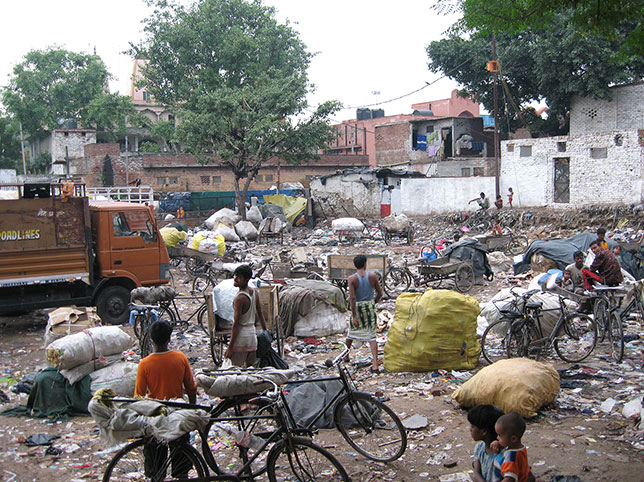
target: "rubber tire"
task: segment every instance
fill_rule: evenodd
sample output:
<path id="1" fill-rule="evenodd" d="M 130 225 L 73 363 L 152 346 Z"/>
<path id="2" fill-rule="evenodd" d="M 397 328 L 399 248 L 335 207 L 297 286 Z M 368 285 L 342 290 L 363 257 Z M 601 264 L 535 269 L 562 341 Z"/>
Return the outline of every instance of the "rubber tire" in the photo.
<path id="1" fill-rule="evenodd" d="M 209 288 L 212 288 L 213 282 L 209 276 L 205 274 L 197 274 L 193 280 L 192 285 L 191 294 L 206 294 Z"/>
<path id="2" fill-rule="evenodd" d="M 208 312 L 207 307 L 204 303 L 199 309 L 198 307 L 197 316 L 197 320 L 200 327 L 204 332 L 208 336 L 210 336 L 208 324 L 208 318 L 207 320 Z"/>
<path id="3" fill-rule="evenodd" d="M 508 252 L 512 255 L 518 255 L 523 253 L 528 249 L 529 241 L 527 237 L 523 235 L 513 235 L 510 240 Z"/>
<path id="4" fill-rule="evenodd" d="M 466 293 L 474 286 L 475 278 L 474 272 L 472 266 L 466 263 L 464 263 L 458 267 L 455 273 L 454 280 L 456 289 L 461 293 Z"/>
<path id="5" fill-rule="evenodd" d="M 600 297 L 596 299 L 593 305 L 593 315 L 597 329 L 599 342 L 603 342 L 606 336 L 608 323 L 608 303 L 605 299 Z"/>
<path id="6" fill-rule="evenodd" d="M 404 454 L 407 446 L 407 439 L 406 430 L 399 418 L 390 407 L 370 395 L 362 393 L 351 393 L 339 402 L 334 410 L 334 421 L 336 427 L 346 441 L 360 454 L 372 460 L 382 462 L 390 462 L 399 458 Z M 352 439 L 351 432 L 359 431 L 360 427 L 344 427 L 342 417 L 346 405 L 349 412 L 354 413 L 361 406 L 360 402 L 367 403 L 388 415 L 396 426 L 391 431 L 387 430 L 387 433 L 394 433 L 396 428 L 400 437 L 400 445 L 394 453 L 386 457 L 371 453 Z"/>
<path id="7" fill-rule="evenodd" d="M 348 482 L 351 480 L 341 463 L 329 452 L 325 449 L 313 443 L 310 439 L 302 437 L 291 437 L 290 441 L 283 441 L 278 443 L 273 446 L 269 453 L 267 461 L 267 470 L 269 481 L 274 482 L 279 482 L 275 474 L 276 464 L 280 455 L 289 449 L 285 446 L 290 443 L 298 449 L 303 449 L 312 450 L 328 460 L 336 470 L 338 478 L 331 479 L 326 473 L 323 477 L 313 475 L 313 479 L 302 477 L 296 474 L 292 474 L 296 477 L 292 480 L 298 480 L 298 482 L 303 482 L 313 480 L 342 480 Z"/>
<path id="8" fill-rule="evenodd" d="M 205 261 L 203 259 L 196 256 L 190 256 L 185 258 L 185 268 L 187 273 L 191 276 L 195 276 L 200 273 L 201 268 L 205 265 Z"/>
<path id="9" fill-rule="evenodd" d="M 398 268 L 392 268 L 387 271 L 383 284 L 384 290 L 390 298 L 395 298 L 400 294 L 407 291 L 411 285 L 411 281 L 405 270 Z"/>
<path id="10" fill-rule="evenodd" d="M 211 357 L 216 368 L 221 366 L 223 362 L 224 347 L 228 344 L 229 339 L 227 335 L 215 334 L 209 335 L 209 345 Z"/>
<path id="11" fill-rule="evenodd" d="M 554 348 L 560 358 L 565 361 L 572 363 L 581 362 L 591 354 L 595 347 L 597 342 L 597 327 L 593 319 L 586 315 L 581 313 L 573 313 L 566 316 L 564 321 L 559 329 L 554 342 Z M 577 333 L 571 334 L 570 326 L 568 322 L 575 317 L 582 319 L 592 328 L 592 334 L 593 338 L 591 347 L 583 352 L 581 356 L 572 357 L 567 353 L 563 354 L 563 348 L 560 348 L 559 340 L 565 337 L 574 338 L 578 338 Z"/>
<path id="12" fill-rule="evenodd" d="M 117 325 L 121 325 L 127 322 L 129 318 L 129 312 L 130 290 L 120 285 L 111 285 L 102 290 L 96 297 L 96 303 L 97 313 L 103 322 Z"/>
<path id="13" fill-rule="evenodd" d="M 618 363 L 622 361 L 624 353 L 624 340 L 622 323 L 621 318 L 617 312 L 614 310 L 609 313 L 609 335 L 611 347 L 611 352 L 613 360 Z"/>
<path id="14" fill-rule="evenodd" d="M 137 465 L 139 469 L 144 462 L 142 447 L 145 443 L 145 440 L 139 439 L 127 445 L 117 452 L 111 460 L 104 472 L 102 482 L 114 482 L 127 481 L 131 480 L 126 477 L 122 478 L 115 474 L 115 469 L 120 461 L 124 459 L 126 455 L 130 454 L 140 449 L 141 453 L 140 457 L 141 463 Z M 202 456 L 191 446 L 183 443 L 180 450 L 191 462 L 199 477 L 206 477 L 208 471 L 204 464 Z M 164 478 L 164 480 L 174 480 L 171 478 Z"/>
<path id="15" fill-rule="evenodd" d="M 208 460 L 208 465 L 219 475 L 233 475 L 255 454 L 252 450 L 240 446 L 234 443 L 227 437 L 223 440 L 213 426 L 217 418 L 227 418 L 247 416 L 274 416 L 274 406 L 265 400 L 257 399 L 256 393 L 251 395 L 231 398 L 221 405 L 217 405 L 218 409 L 210 413 L 211 421 L 203 431 L 207 436 L 208 444 L 202 445 L 202 450 L 211 450 L 210 447 L 215 446 L 219 447 L 216 451 L 212 451 L 208 455 L 204 453 L 204 458 Z M 253 434 L 267 438 L 274 431 L 279 430 L 277 416 L 273 419 L 245 420 L 228 421 L 224 422 L 233 425 L 236 430 L 243 431 L 249 431 Z M 259 467 L 254 464 L 261 459 L 261 455 L 250 467 L 254 478 L 266 471 L 266 464 Z M 240 477 L 248 477 L 248 472 Z M 242 410 L 243 406 L 248 410 Z M 273 424 L 267 426 L 267 422 Z M 231 465 L 238 461 L 237 465 Z"/>
<path id="16" fill-rule="evenodd" d="M 490 364 L 502 359 L 508 358 L 507 345 L 507 341 L 509 329 L 512 322 L 512 320 L 508 318 L 501 318 L 488 325 L 483 333 L 481 340 L 481 352 L 485 360 Z M 499 324 L 507 324 L 507 328 L 504 330 L 506 335 L 498 335 L 494 330 Z M 493 340 L 495 348 L 497 339 L 501 344 L 501 350 L 498 356 L 493 353 L 490 349 L 492 348 Z"/>
<path id="17" fill-rule="evenodd" d="M 528 358 L 536 360 L 539 359 L 542 346 L 531 346 L 531 342 L 539 338 L 534 332 L 536 330 L 534 321 L 522 320 L 519 319 L 512 322 L 506 341 L 506 349 L 508 358 Z"/>

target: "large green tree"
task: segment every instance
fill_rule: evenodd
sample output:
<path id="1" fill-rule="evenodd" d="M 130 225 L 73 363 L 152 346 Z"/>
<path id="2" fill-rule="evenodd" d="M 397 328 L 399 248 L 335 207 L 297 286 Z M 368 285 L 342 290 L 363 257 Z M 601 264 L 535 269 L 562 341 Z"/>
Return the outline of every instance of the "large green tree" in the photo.
<path id="1" fill-rule="evenodd" d="M 619 37 L 626 27 L 628 32 L 620 46 L 620 53 L 630 57 L 644 57 L 644 2 L 640 0 L 435 0 L 435 6 L 439 11 L 452 13 L 460 11 L 463 15 L 460 25 L 470 29 L 490 33 L 497 33 L 501 32 L 516 33 L 535 28 L 540 29 L 547 28 L 561 13 L 569 14 L 569 20 L 583 33 L 600 35 L 609 40 Z"/>
<path id="2" fill-rule="evenodd" d="M 158 0 L 153 14 L 145 23 L 146 38 L 142 44 L 132 46 L 132 53 L 138 58 L 147 59 L 141 84 L 159 102 L 172 107 L 180 120 L 176 134 L 186 151 L 197 154 L 203 162 L 217 162 L 230 168 L 234 176 L 237 203 L 241 215 L 245 214 L 245 197 L 250 184 L 260 168 L 273 158 L 295 163 L 316 158 L 318 151 L 332 137 L 327 118 L 338 108 L 337 102 L 326 102 L 309 112 L 306 97 L 312 86 L 308 83 L 307 70 L 311 56 L 297 34 L 288 24 L 281 24 L 275 18 L 275 10 L 259 1 L 233 0 L 200 0 L 189 6 Z"/>
<path id="3" fill-rule="evenodd" d="M 638 81 L 644 74 L 644 61 L 640 58 L 623 59 L 617 53 L 633 26 L 615 32 L 614 38 L 610 40 L 601 35 L 582 35 L 571 19 L 572 11 L 554 16 L 547 28 L 531 28 L 519 33 L 500 33 L 496 35 L 497 55 L 501 67 L 499 92 L 501 109 L 500 130 L 505 131 L 526 125 L 536 135 L 552 135 L 568 133 L 568 116 L 571 100 L 574 95 L 610 98 L 610 85 Z M 486 62 L 493 58 L 491 36 L 485 32 L 456 29 L 445 39 L 433 42 L 427 48 L 430 71 L 441 72 L 463 85 L 462 93 L 475 96 L 489 111 L 493 111 L 493 77 L 486 69 Z M 544 100 L 549 109 L 547 119 L 536 116 L 530 105 Z"/>
<path id="4" fill-rule="evenodd" d="M 0 168 L 5 169 L 21 169 L 21 152 L 18 128 L 13 120 L 8 117 L 0 115 Z"/>

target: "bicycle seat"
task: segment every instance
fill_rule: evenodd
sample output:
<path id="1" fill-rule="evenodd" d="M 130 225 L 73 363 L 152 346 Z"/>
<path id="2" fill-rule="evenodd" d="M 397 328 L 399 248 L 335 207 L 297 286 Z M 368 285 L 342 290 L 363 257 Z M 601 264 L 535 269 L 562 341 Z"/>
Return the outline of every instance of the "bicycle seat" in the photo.
<path id="1" fill-rule="evenodd" d="M 543 303 L 541 302 L 528 302 L 530 303 L 526 303 L 525 308 L 528 309 L 533 310 L 540 309 L 543 307 Z"/>
<path id="2" fill-rule="evenodd" d="M 263 259 L 262 257 L 262 262 L 265 263 L 269 263 L 271 262 L 273 258 L 271 257 L 264 257 Z"/>
<path id="3" fill-rule="evenodd" d="M 516 311 L 506 310 L 500 310 L 501 315 L 506 318 L 516 319 L 521 318 L 523 318 L 523 314 Z"/>

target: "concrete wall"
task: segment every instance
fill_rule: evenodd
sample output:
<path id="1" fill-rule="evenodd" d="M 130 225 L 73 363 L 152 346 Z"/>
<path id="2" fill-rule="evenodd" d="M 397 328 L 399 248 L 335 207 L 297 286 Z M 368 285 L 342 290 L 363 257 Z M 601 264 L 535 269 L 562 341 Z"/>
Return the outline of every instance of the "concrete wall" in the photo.
<path id="1" fill-rule="evenodd" d="M 458 177 L 452 178 L 402 179 L 401 192 L 402 212 L 408 215 L 423 215 L 469 209 L 473 210 L 477 208 L 476 202 L 468 205 L 468 201 L 479 197 L 480 192 L 485 192 L 493 205 L 495 186 L 495 177 Z"/>
<path id="2" fill-rule="evenodd" d="M 612 100 L 605 100 L 576 96 L 572 98 L 570 117 L 570 136 L 574 135 L 625 129 L 644 129 L 644 83 L 629 85 L 612 88 Z"/>
<path id="3" fill-rule="evenodd" d="M 310 186 L 314 204 L 321 204 L 321 212 L 316 211 L 318 215 L 331 219 L 338 217 L 354 216 L 359 218 L 379 216 L 382 192 L 381 185 L 373 172 L 357 174 L 339 175 L 326 178 L 324 183 L 319 179 L 312 180 Z"/>
<path id="4" fill-rule="evenodd" d="M 590 135 L 575 135 L 536 139 L 519 139 L 501 142 L 501 192 L 507 202 L 507 187 L 512 187 L 515 193 L 513 205 L 518 206 L 581 206 L 587 204 L 642 203 L 642 180 L 644 157 L 644 130 L 627 130 L 598 133 Z M 554 166 L 556 158 L 570 158 L 570 203 L 555 203 L 554 188 Z M 522 147 L 530 147 L 532 152 L 529 156 L 521 156 Z M 606 148 L 606 157 L 598 157 L 595 149 L 600 151 Z"/>
<path id="5" fill-rule="evenodd" d="M 17 183 L 17 177 L 16 170 L 14 169 L 0 169 L 0 184 L 13 184 Z"/>
<path id="6" fill-rule="evenodd" d="M 62 161 L 66 159 L 75 159 L 84 157 L 84 150 L 86 145 L 96 143 L 96 132 L 82 129 L 74 130 L 56 130 L 52 132 L 53 140 L 52 162 L 57 161 Z"/>
<path id="7" fill-rule="evenodd" d="M 458 95 L 458 89 L 453 89 L 450 99 L 443 99 L 414 104 L 412 104 L 412 110 L 432 110 L 435 116 L 448 117 L 456 117 L 466 112 L 475 117 L 479 116 L 480 109 L 480 105 L 471 99 L 462 97 Z"/>

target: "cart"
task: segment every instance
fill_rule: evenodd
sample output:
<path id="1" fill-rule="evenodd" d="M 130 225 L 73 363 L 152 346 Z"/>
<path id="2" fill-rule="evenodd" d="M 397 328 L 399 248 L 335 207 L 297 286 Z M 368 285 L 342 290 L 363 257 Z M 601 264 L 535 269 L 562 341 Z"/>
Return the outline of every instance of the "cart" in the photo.
<path id="1" fill-rule="evenodd" d="M 355 273 L 356 269 L 353 262 L 354 255 L 330 255 L 327 257 L 328 275 L 328 280 L 337 286 L 341 289 L 346 299 L 348 298 L 348 277 Z M 367 271 L 374 272 L 378 275 L 383 285 L 383 281 L 386 277 L 388 261 L 386 255 L 366 255 L 367 259 L 366 267 Z"/>
<path id="2" fill-rule="evenodd" d="M 476 237 L 486 248 L 488 252 L 501 251 L 508 255 L 516 255 L 524 253 L 528 247 L 528 239 L 526 236 L 513 234 L 506 234 L 504 235 L 499 235 Z"/>
<path id="3" fill-rule="evenodd" d="M 206 306 L 207 304 L 209 343 L 212 360 L 216 367 L 220 367 L 223 362 L 223 356 L 225 348 L 229 341 L 232 328 L 232 323 L 216 315 L 214 309 L 212 296 L 207 296 Z M 279 285 L 263 285 L 258 288 L 260 298 L 260 302 L 268 330 L 276 344 L 278 354 L 283 357 L 283 342 L 281 334 L 281 325 L 279 321 Z M 263 328 L 256 322 L 256 328 L 258 332 Z"/>
<path id="4" fill-rule="evenodd" d="M 442 257 L 436 259 L 420 263 L 418 266 L 419 277 L 414 279 L 414 283 L 420 283 L 425 284 L 436 283 L 440 284 L 444 280 L 453 279 L 456 288 L 459 292 L 464 293 L 469 291 L 474 286 L 475 278 L 471 260 L 463 261 L 446 257 Z"/>
<path id="5" fill-rule="evenodd" d="M 262 220 L 258 229 L 258 242 L 261 243 L 267 242 L 268 239 L 274 239 L 278 240 L 280 244 L 283 244 L 283 235 L 284 231 L 283 226 L 280 226 L 279 220 L 277 218 L 269 217 Z"/>
<path id="6" fill-rule="evenodd" d="M 186 270 L 191 276 L 195 276 L 206 263 L 218 258 L 218 256 L 214 254 L 201 252 L 182 245 L 178 245 L 174 247 L 167 246 L 167 250 L 172 266 L 177 267 L 183 262 Z"/>
<path id="7" fill-rule="evenodd" d="M 411 245 L 413 241 L 414 237 L 414 230 L 412 226 L 408 226 L 400 230 L 396 230 L 390 229 L 383 225 L 379 228 L 381 229 L 386 245 L 391 245 L 394 240 L 405 240 L 407 245 Z"/>

